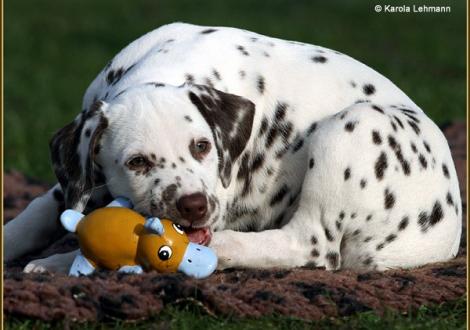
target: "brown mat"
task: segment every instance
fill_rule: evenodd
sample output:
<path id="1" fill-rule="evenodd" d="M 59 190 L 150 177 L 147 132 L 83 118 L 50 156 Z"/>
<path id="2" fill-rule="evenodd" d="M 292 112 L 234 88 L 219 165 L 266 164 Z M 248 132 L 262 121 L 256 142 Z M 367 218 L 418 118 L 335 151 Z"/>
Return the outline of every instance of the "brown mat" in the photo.
<path id="1" fill-rule="evenodd" d="M 418 269 L 390 271 L 382 273 L 372 272 L 359 274 L 349 271 L 329 272 L 317 269 L 299 268 L 291 270 L 230 270 L 219 272 L 205 280 L 194 280 L 179 274 L 165 275 L 150 273 L 138 276 L 101 272 L 88 278 L 71 278 L 63 275 L 45 274 L 24 274 L 19 271 L 29 260 L 55 253 L 69 251 L 77 246 L 73 237 L 67 236 L 40 253 L 28 256 L 8 265 L 4 277 L 4 310 L 6 316 L 26 316 L 46 320 L 69 319 L 73 320 L 142 319 L 158 313 L 167 304 L 198 304 L 211 315 L 258 316 L 273 314 L 287 315 L 308 319 L 349 315 L 356 312 L 373 310 L 380 314 L 389 308 L 401 311 L 407 311 L 423 304 L 439 303 L 459 298 L 466 293 L 466 237 L 464 233 L 458 258 L 449 262 L 429 265 Z M 35 196 L 47 189 L 47 185 L 28 180 L 15 171 L 5 175 L 5 220 L 10 220 Z M 455 123 L 442 127 L 450 143 L 459 176 L 463 201 L 466 195 L 465 186 L 466 150 L 465 137 L 466 127 L 464 123 Z M 462 207 L 466 218 L 466 202 Z"/>

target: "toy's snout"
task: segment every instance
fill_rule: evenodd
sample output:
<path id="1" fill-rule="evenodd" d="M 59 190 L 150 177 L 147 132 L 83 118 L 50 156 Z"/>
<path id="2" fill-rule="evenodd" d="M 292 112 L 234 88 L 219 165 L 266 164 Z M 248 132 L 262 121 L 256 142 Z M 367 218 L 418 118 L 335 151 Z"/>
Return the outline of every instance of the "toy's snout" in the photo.
<path id="1" fill-rule="evenodd" d="M 212 274 L 215 270 L 217 266 L 217 257 L 214 252 L 210 248 L 197 244 L 190 242 L 187 247 L 183 257 L 178 267 L 178 271 L 179 271 L 187 275 L 198 279 L 207 277 Z"/>

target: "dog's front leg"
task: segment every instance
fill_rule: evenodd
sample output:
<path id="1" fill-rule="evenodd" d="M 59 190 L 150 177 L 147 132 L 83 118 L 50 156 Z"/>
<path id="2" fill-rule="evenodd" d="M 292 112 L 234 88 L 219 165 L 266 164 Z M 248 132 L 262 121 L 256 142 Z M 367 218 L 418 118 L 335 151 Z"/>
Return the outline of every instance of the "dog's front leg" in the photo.
<path id="1" fill-rule="evenodd" d="M 319 220 L 323 218 L 321 208 L 308 205 L 299 208 L 289 223 L 280 229 L 267 230 L 259 232 L 241 232 L 226 230 L 214 233 L 210 245 L 215 251 L 218 257 L 218 269 L 223 269 L 233 267 L 260 268 L 268 268 L 272 267 L 289 268 L 308 265 L 319 267 L 324 267 L 329 270 L 339 269 L 341 262 L 339 251 L 341 239 L 339 233 L 331 232 L 324 226 L 328 223 Z"/>
<path id="2" fill-rule="evenodd" d="M 58 183 L 53 188 L 43 195 L 34 199 L 23 212 L 4 226 L 4 261 L 8 262 L 28 253 L 46 247 L 61 227 L 58 217 L 59 213 L 63 210 L 63 194 Z"/>
<path id="3" fill-rule="evenodd" d="M 277 267 L 287 268 L 306 265 L 310 258 L 310 250 L 288 231 L 280 229 L 262 231 L 260 232 L 239 232 L 231 230 L 226 230 L 214 233 L 210 245 L 215 251 L 218 257 L 218 269 L 222 269 L 234 267 L 262 268 Z"/>

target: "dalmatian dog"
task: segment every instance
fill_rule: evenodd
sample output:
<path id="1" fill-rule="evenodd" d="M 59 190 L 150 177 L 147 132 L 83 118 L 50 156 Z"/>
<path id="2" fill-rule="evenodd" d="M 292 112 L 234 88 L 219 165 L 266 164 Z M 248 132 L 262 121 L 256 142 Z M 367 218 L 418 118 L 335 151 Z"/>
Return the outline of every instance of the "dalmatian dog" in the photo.
<path id="1" fill-rule="evenodd" d="M 240 29 L 175 23 L 160 27 L 131 43 L 109 62 L 90 85 L 84 97 L 82 112 L 69 124 L 56 133 L 50 144 L 52 164 L 59 183 L 44 195 L 34 200 L 20 215 L 5 226 L 5 261 L 49 245 L 61 230 L 57 217 L 65 207 L 87 212 L 106 205 L 113 197 L 124 196 L 131 200 L 137 211 L 145 215 L 171 219 L 185 228 L 192 241 L 211 246 L 218 255 L 220 269 L 231 267 L 251 267 L 255 268 L 313 266 L 329 269 L 384 270 L 394 268 L 408 268 L 455 257 L 459 247 L 462 211 L 457 177 L 447 141 L 439 129 L 414 102 L 389 80 L 369 67 L 346 55 L 323 47 L 273 38 Z M 76 254 L 72 252 L 30 262 L 24 271 L 66 271 Z"/>

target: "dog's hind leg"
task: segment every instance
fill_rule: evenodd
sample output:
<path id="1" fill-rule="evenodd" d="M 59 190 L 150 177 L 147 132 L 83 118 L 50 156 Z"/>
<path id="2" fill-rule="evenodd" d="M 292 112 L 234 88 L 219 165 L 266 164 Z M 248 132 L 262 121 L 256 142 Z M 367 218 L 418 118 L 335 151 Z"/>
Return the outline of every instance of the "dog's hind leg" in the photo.
<path id="1" fill-rule="evenodd" d="M 59 184 L 57 184 L 43 195 L 34 199 L 23 212 L 4 226 L 4 261 L 9 262 L 30 252 L 47 247 L 58 234 L 66 231 L 61 231 L 62 227 L 57 216 L 64 210 L 64 200 L 62 191 Z"/>

